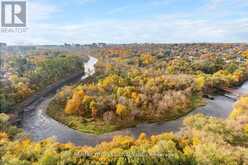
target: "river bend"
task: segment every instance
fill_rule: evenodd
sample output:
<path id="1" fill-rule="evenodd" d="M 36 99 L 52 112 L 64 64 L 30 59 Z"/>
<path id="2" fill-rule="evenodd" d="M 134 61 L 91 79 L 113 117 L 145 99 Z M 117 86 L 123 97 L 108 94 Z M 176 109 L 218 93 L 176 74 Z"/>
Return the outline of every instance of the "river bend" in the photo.
<path id="1" fill-rule="evenodd" d="M 27 133 L 31 136 L 33 140 L 40 140 L 51 137 L 56 138 L 59 142 L 64 143 L 70 142 L 79 145 L 87 145 L 94 146 L 102 141 L 106 141 L 111 140 L 113 136 L 118 135 L 130 135 L 136 137 L 143 132 L 149 135 L 157 134 L 168 131 L 172 131 L 174 132 L 180 130 L 182 127 L 182 122 L 185 117 L 193 114 L 202 113 L 209 116 L 219 117 L 224 119 L 228 117 L 233 108 L 234 101 L 224 96 L 218 96 L 214 97 L 214 100 L 207 100 L 207 105 L 203 107 L 198 108 L 187 115 L 178 119 L 171 121 L 164 122 L 151 124 L 140 124 L 133 128 L 129 128 L 102 135 L 92 135 L 79 132 L 68 127 L 58 122 L 46 115 L 46 110 L 48 105 L 52 98 L 53 97 L 49 96 L 41 100 L 43 101 L 36 102 L 29 106 L 33 106 L 32 110 L 30 110 L 30 107 L 26 107 L 27 111 L 24 112 L 22 122 L 22 126 L 26 133 Z M 82 78 L 82 80 L 95 73 L 94 65 L 96 64 L 97 60 L 96 58 L 90 57 L 89 61 L 85 65 L 85 70 L 86 74 Z M 248 92 L 248 80 L 240 87 L 235 90 L 243 93 Z"/>

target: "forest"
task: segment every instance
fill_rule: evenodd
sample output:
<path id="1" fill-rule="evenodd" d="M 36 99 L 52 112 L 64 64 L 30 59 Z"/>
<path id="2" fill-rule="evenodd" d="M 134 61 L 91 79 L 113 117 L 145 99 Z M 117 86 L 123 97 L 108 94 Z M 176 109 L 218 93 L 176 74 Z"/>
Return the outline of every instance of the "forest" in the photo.
<path id="1" fill-rule="evenodd" d="M 124 128 L 128 128 L 144 122 L 151 123 L 172 120 L 183 116 L 197 108 L 206 104 L 206 98 L 223 94 L 222 88 L 235 88 L 248 80 L 248 47 L 240 45 L 218 44 L 209 45 L 205 44 L 179 44 L 165 45 L 153 44 L 151 45 L 113 45 L 102 48 L 93 48 L 88 53 L 98 59 L 96 66 L 96 73 L 87 81 L 64 87 L 56 93 L 48 107 L 47 114 L 61 123 L 81 132 L 99 135 Z M 12 55 L 5 58 L 10 58 L 4 66 L 6 72 L 0 88 L 1 107 L 0 118 L 0 165 L 107 165 L 169 165 L 173 164 L 184 165 L 237 165 L 248 164 L 248 97 L 246 93 L 236 100 L 232 111 L 226 119 L 202 115 L 204 114 L 188 115 L 183 121 L 183 125 L 178 132 L 165 132 L 150 136 L 142 133 L 136 138 L 132 136 L 116 136 L 111 140 L 99 143 L 95 146 L 78 146 L 72 143 L 59 143 L 56 138 L 51 138 L 35 141 L 23 130 L 11 124 L 11 116 L 2 112 L 7 112 L 16 104 L 49 85 L 62 79 L 66 76 L 76 72 L 84 70 L 83 64 L 87 59 L 81 55 L 59 53 L 55 55 L 32 55 L 25 57 Z"/>
<path id="2" fill-rule="evenodd" d="M 94 147 L 85 146 L 81 147 L 70 144 L 60 144 L 53 139 L 48 139 L 38 142 L 34 142 L 30 140 L 19 130 L 12 126 L 8 125 L 8 115 L 0 114 L 0 164 L 15 165 L 76 165 L 97 164 L 138 165 L 142 164 L 151 165 L 161 164 L 166 165 L 174 164 L 193 165 L 197 164 L 216 165 L 222 164 L 231 165 L 248 164 L 248 152 L 247 148 L 248 142 L 248 97 L 244 96 L 236 103 L 233 111 L 228 118 L 224 120 L 212 117 L 207 117 L 201 114 L 188 117 L 184 120 L 184 126 L 182 130 L 176 134 L 172 133 L 165 133 L 149 137 L 142 133 L 137 140 L 129 136 L 115 136 L 111 142 L 104 142 Z"/>
<path id="3" fill-rule="evenodd" d="M 229 87 L 234 87 L 243 83 L 248 77 L 248 72 L 247 51 L 242 51 L 235 48 L 228 48 L 209 46 L 203 45 L 207 53 L 199 54 L 195 54 L 199 48 L 192 50 L 191 46 L 186 46 L 183 54 L 180 55 L 180 45 L 175 53 L 168 53 L 167 49 L 158 48 L 154 45 L 148 50 L 142 48 L 122 47 L 117 48 L 113 47 L 94 50 L 93 53 L 99 60 L 96 67 L 97 71 L 95 81 L 90 83 L 83 83 L 77 86 L 67 86 L 58 92 L 48 109 L 48 114 L 52 117 L 70 127 L 86 133 L 100 134 L 134 126 L 143 122 L 157 122 L 171 120 L 175 119 L 188 113 L 196 108 L 205 104 L 202 96 L 218 94 L 222 88 Z M 225 53 L 226 49 L 229 49 L 230 53 Z"/>
<path id="4" fill-rule="evenodd" d="M 4 63 L 1 69 L 4 74 L 3 78 L 1 78 L 0 89 L 0 99 L 1 107 L 0 112 L 7 112 L 13 110 L 13 107 L 24 100 L 29 96 L 64 78 L 64 77 L 77 72 L 84 72 L 83 64 L 86 59 L 72 53 L 70 54 L 63 52 L 55 52 L 51 54 L 45 53 L 41 54 L 39 53 L 33 54 L 29 54 L 25 56 L 21 55 L 8 55 L 4 56 Z"/>

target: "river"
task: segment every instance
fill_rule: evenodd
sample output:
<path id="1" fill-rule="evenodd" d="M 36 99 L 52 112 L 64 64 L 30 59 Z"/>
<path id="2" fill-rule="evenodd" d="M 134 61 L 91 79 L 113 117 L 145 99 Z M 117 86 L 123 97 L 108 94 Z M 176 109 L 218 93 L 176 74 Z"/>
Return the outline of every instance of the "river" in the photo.
<path id="1" fill-rule="evenodd" d="M 47 138 L 52 137 L 56 139 L 61 143 L 66 143 L 70 142 L 79 145 L 87 145 L 94 146 L 99 143 L 103 141 L 107 141 L 111 140 L 113 136 L 118 135 L 130 135 L 136 137 L 143 132 L 148 135 L 159 134 L 168 131 L 172 131 L 174 132 L 180 130 L 182 127 L 182 121 L 186 116 L 193 115 L 198 113 L 202 113 L 209 116 L 219 117 L 224 119 L 228 117 L 233 108 L 234 101 L 224 96 L 215 96 L 213 100 L 206 100 L 208 105 L 198 108 L 187 115 L 178 119 L 171 121 L 164 122 L 151 124 L 147 123 L 140 124 L 133 128 L 129 128 L 118 131 L 97 136 L 98 135 L 93 135 L 79 132 L 68 127 L 58 122 L 46 115 L 46 109 L 48 105 L 52 98 L 50 95 L 41 101 L 34 103 L 30 106 L 36 107 L 33 110 L 24 112 L 22 122 L 22 126 L 25 132 L 29 134 L 33 140 L 39 141 Z M 86 74 L 82 79 L 84 79 L 91 75 L 95 73 L 94 65 L 96 64 L 97 60 L 96 58 L 90 57 L 89 61 L 85 64 L 85 68 Z M 236 89 L 238 91 L 243 93 L 248 92 L 248 81 L 243 84 L 243 85 Z"/>

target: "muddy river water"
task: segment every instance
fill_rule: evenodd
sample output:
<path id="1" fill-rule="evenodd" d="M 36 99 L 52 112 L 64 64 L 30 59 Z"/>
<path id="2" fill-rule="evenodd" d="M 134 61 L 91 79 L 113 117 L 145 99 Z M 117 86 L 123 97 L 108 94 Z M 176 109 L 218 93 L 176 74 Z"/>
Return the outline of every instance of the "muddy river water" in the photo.
<path id="1" fill-rule="evenodd" d="M 130 135 L 136 137 L 143 132 L 149 135 L 157 134 L 168 131 L 172 131 L 174 132 L 180 130 L 182 127 L 182 122 L 184 118 L 190 115 L 201 113 L 205 114 L 205 115 L 217 117 L 225 119 L 229 114 L 232 110 L 234 104 L 233 100 L 224 96 L 215 96 L 213 100 L 207 100 L 207 105 L 203 107 L 198 108 L 185 116 L 175 120 L 171 121 L 164 122 L 151 124 L 145 124 L 147 123 L 140 124 L 133 128 L 128 128 L 123 130 L 117 131 L 111 133 L 100 135 L 100 136 L 81 133 L 70 128 L 62 124 L 47 116 L 45 111 L 48 105 L 52 98 L 50 95 L 37 103 L 33 103 L 33 109 L 25 112 L 24 113 L 22 121 L 22 128 L 31 136 L 33 140 L 40 140 L 51 137 L 56 138 L 59 142 L 64 143 L 70 142 L 79 145 L 89 145 L 94 146 L 102 141 L 106 141 L 111 140 L 113 136 L 118 135 Z M 93 66 L 97 63 L 97 59 L 90 57 L 89 61 L 85 64 L 85 68 L 86 74 L 82 79 L 86 79 L 89 75 L 93 75 L 95 71 Z M 235 90 L 243 93 L 248 92 L 248 81 L 241 86 Z"/>

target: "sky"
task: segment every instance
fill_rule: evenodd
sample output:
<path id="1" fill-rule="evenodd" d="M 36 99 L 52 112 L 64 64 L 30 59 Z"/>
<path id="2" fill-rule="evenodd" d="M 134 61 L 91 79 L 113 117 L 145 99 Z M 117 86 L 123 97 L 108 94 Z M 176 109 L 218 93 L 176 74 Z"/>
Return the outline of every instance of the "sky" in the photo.
<path id="1" fill-rule="evenodd" d="M 27 0 L 27 32 L 23 33 L 6 33 L 0 32 L 0 42 L 5 42 L 11 45 L 26 45 L 75 43 L 86 44 L 95 42 L 118 43 L 164 43 L 209 42 L 248 42 L 248 0 L 117 0 L 38 0 Z"/>

